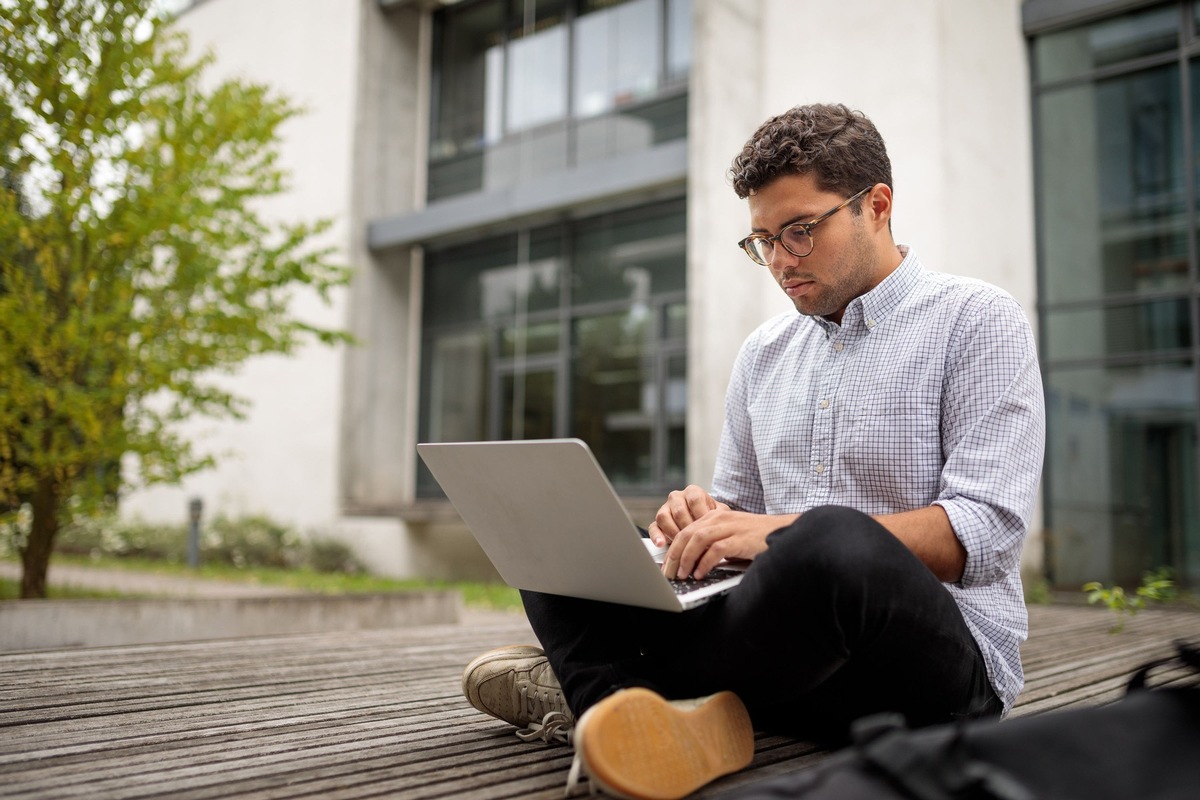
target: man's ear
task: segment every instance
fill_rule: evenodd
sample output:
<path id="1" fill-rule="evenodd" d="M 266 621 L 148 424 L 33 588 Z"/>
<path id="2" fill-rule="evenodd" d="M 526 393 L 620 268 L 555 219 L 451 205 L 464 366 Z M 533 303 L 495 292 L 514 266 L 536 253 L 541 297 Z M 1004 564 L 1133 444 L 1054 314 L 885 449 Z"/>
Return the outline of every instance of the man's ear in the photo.
<path id="1" fill-rule="evenodd" d="M 877 229 L 887 227 L 890 221 L 892 213 L 892 190 L 886 183 L 876 183 L 863 199 L 863 212 L 870 224 Z"/>

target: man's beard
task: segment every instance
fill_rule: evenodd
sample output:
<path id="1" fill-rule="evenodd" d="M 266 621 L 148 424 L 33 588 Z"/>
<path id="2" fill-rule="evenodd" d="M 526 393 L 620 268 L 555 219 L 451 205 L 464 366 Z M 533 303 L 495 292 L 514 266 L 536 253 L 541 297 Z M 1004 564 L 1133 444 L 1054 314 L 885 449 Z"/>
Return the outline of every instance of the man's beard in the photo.
<path id="1" fill-rule="evenodd" d="M 829 283 L 818 283 L 814 290 L 793 300 L 796 310 L 803 315 L 827 317 L 843 310 L 849 302 L 867 292 L 872 286 L 877 266 L 877 257 L 859 217 L 850 244 L 834 271 Z M 804 277 L 804 273 L 797 271 L 784 274 L 780 281 L 797 276 Z"/>

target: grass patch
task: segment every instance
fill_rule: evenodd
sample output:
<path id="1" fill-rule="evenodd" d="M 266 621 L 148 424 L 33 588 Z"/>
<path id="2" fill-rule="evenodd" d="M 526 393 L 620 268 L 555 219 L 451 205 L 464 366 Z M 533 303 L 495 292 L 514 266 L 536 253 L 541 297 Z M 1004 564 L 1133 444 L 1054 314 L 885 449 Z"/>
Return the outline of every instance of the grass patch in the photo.
<path id="1" fill-rule="evenodd" d="M 270 586 L 330 595 L 397 592 L 434 589 L 452 589 L 461 592 L 465 604 L 474 607 L 498 610 L 518 610 L 522 608 L 519 593 L 507 585 L 475 582 L 422 579 L 398 579 L 361 573 L 343 573 L 318 571 L 312 568 L 238 567 L 226 564 L 203 564 L 194 570 L 183 564 L 147 559 L 108 556 L 90 557 L 56 554 L 51 565 L 58 564 L 128 571 L 165 577 L 196 578 L 262 586 Z M 66 598 L 134 597 L 129 594 L 57 588 L 51 587 L 49 597 Z M 15 581 L 9 581 L 0 598 L 15 599 L 20 587 Z"/>
<path id="2" fill-rule="evenodd" d="M 232 518 L 218 516 L 205 524 L 200 537 L 200 568 L 192 569 L 187 566 L 188 527 L 121 519 L 111 514 L 68 521 L 58 535 L 51 567 L 60 564 L 148 573 L 166 578 L 178 577 L 199 578 L 333 595 L 342 594 L 383 593 L 436 589 L 457 589 L 468 606 L 502 610 L 521 609 L 519 592 L 502 584 L 426 579 L 399 580 L 370 574 L 345 543 L 313 531 L 304 537 L 292 528 L 261 515 Z M 0 526 L 0 560 L 15 559 L 15 542 L 28 533 L 27 512 L 7 526 Z M 133 594 L 50 588 L 50 597 L 133 597 Z M 10 581 L 2 589 L 0 598 L 17 597 L 19 585 Z"/>
<path id="3" fill-rule="evenodd" d="M 138 596 L 125 593 L 88 589 L 76 587 L 48 587 L 47 599 L 132 599 Z M 20 598 L 20 580 L 0 578 L 0 600 L 15 600 Z"/>

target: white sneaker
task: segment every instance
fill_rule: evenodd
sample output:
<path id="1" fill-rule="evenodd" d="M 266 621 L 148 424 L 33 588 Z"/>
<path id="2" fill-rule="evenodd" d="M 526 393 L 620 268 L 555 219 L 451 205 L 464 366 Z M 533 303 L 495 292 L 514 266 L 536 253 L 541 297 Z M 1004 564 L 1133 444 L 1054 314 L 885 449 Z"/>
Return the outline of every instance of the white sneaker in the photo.
<path id="1" fill-rule="evenodd" d="M 517 736 L 526 741 L 540 739 L 546 742 L 568 743 L 575 719 L 563 695 L 560 683 L 554 674 L 544 653 L 539 647 L 515 645 L 498 648 L 483 654 L 471 661 L 464 670 L 461 690 L 473 707 L 489 715 L 518 727 Z"/>

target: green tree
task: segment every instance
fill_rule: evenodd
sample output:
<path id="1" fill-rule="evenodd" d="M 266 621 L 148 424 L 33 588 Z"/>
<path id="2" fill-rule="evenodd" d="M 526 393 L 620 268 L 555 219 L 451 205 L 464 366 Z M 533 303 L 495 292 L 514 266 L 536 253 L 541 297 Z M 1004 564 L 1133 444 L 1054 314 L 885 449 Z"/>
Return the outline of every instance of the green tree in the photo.
<path id="1" fill-rule="evenodd" d="M 205 75 L 212 57 L 191 58 L 185 36 L 172 28 L 153 0 L 0 0 L 0 523 L 14 520 L 23 506 L 31 521 L 16 543 L 23 559 L 22 597 L 44 597 L 47 568 L 60 522 L 69 513 L 86 513 L 123 486 L 173 481 L 213 463 L 180 433 L 179 422 L 193 416 L 240 418 L 248 405 L 220 380 L 253 355 L 291 352 L 305 341 L 344 342 L 342 332 L 305 323 L 289 310 L 296 290 L 314 291 L 328 302 L 330 290 L 347 283 L 349 272 L 320 241 L 330 221 L 283 223 L 265 217 L 262 200 L 287 190 L 287 176 L 278 158 L 280 127 L 300 111 L 289 99 L 264 86 L 237 80 L 219 82 Z"/>

